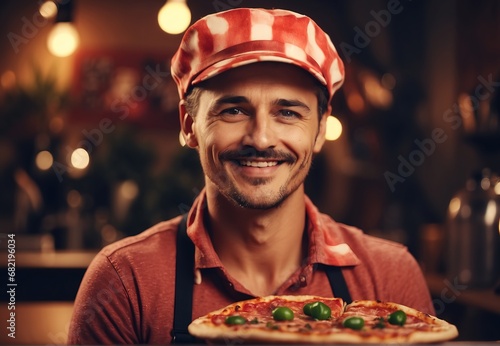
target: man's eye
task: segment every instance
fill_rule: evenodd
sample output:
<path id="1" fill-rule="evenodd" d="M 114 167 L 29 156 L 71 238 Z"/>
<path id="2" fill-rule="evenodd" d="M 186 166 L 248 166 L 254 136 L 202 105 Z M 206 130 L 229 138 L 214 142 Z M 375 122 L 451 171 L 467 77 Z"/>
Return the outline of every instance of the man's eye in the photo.
<path id="1" fill-rule="evenodd" d="M 279 113 L 282 116 L 288 118 L 298 118 L 301 116 L 298 113 L 290 110 L 284 109 L 285 110 L 280 110 Z"/>
<path id="2" fill-rule="evenodd" d="M 224 109 L 221 113 L 221 114 L 232 115 L 237 115 L 244 114 L 240 109 L 236 108 L 227 108 L 229 109 Z"/>

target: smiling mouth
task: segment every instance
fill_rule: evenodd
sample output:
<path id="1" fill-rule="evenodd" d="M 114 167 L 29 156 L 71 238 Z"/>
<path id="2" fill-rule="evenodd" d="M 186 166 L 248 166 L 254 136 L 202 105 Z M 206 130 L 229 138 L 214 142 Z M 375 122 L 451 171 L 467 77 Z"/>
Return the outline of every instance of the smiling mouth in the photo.
<path id="1" fill-rule="evenodd" d="M 256 161 L 244 160 L 240 160 L 239 162 L 238 160 L 239 165 L 249 167 L 255 167 L 259 168 L 272 167 L 277 165 L 280 163 L 277 161 Z"/>
<path id="2" fill-rule="evenodd" d="M 230 162 L 234 165 L 244 168 L 244 167 L 260 169 L 272 169 L 280 166 L 284 164 L 288 164 L 292 165 L 296 162 L 297 158 L 296 156 L 289 152 L 281 150 L 277 150 L 272 148 L 262 151 L 257 150 L 252 147 L 245 147 L 240 150 L 228 150 L 224 151 L 219 154 L 219 160 L 222 162 Z M 254 174 L 259 171 L 255 171 L 251 174 Z"/>

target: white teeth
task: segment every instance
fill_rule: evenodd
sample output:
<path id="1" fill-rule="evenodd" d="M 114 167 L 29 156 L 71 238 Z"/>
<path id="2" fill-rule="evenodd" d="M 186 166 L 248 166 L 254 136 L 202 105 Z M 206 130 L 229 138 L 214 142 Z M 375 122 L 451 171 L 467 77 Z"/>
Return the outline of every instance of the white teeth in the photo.
<path id="1" fill-rule="evenodd" d="M 258 167 L 260 168 L 269 167 L 275 166 L 279 163 L 276 161 L 265 162 L 263 161 L 240 161 L 240 164 L 243 166 Z"/>

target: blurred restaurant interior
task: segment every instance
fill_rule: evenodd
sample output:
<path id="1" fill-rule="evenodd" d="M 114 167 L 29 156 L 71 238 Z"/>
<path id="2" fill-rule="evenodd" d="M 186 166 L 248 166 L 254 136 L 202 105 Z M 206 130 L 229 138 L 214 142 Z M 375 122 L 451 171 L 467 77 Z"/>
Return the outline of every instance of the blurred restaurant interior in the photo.
<path id="1" fill-rule="evenodd" d="M 338 221 L 359 227 L 365 232 L 405 244 L 423 267 L 438 315 L 458 325 L 461 340 L 500 340 L 500 13 L 500 2 L 493 0 L 421 0 L 331 1 L 309 0 L 186 0 L 191 23 L 209 13 L 237 7 L 285 8 L 311 16 L 331 37 L 345 63 L 346 80 L 342 89 L 334 96 L 330 138 L 317 158 L 305 185 L 309 196 L 322 210 Z M 6 269 L 6 234 L 16 234 L 17 340 L 0 335 L 0 343 L 64 344 L 73 301 L 85 268 L 100 248 L 188 210 L 204 183 L 195 150 L 183 147 L 179 136 L 177 91 L 169 73 L 169 61 L 183 34 L 164 32 L 159 24 L 158 15 L 167 0 L 61 0 L 57 7 L 49 1 L 1 1 L 0 5 L 0 185 L 0 243 L 2 268 Z M 56 29 L 75 33 L 77 37 L 58 46 Z M 0 303 L 0 321 L 8 318 L 6 294 Z"/>

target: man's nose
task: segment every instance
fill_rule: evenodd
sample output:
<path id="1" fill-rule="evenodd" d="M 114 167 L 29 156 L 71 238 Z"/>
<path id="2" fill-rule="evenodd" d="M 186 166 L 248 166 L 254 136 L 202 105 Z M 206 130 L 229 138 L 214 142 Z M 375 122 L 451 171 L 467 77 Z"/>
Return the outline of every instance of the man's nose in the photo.
<path id="1" fill-rule="evenodd" d="M 274 124 L 272 115 L 271 115 L 266 112 L 260 112 L 252 117 L 248 123 L 247 132 L 245 136 L 243 141 L 243 145 L 247 146 L 251 146 L 258 150 L 265 150 L 270 148 L 275 147 L 277 141 L 276 124 Z"/>

